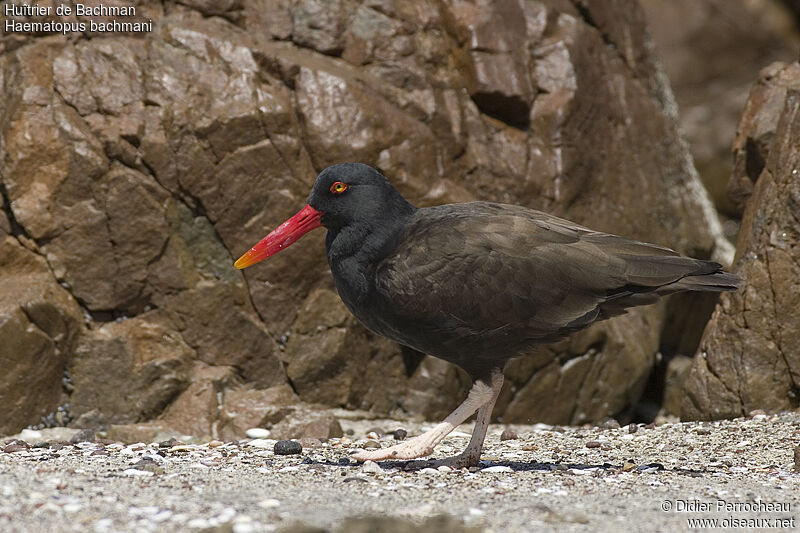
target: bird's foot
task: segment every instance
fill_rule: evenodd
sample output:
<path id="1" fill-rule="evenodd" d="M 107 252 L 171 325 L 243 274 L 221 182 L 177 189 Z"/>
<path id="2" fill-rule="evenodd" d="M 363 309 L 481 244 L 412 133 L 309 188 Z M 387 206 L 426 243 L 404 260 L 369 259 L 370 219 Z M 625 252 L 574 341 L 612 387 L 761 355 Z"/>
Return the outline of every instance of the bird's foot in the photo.
<path id="1" fill-rule="evenodd" d="M 424 443 L 416 443 L 412 440 L 383 449 L 360 451 L 351 456 L 358 461 L 382 461 L 387 460 L 400 461 L 417 459 L 430 455 L 433 451 L 433 447 Z M 432 459 L 421 462 L 420 466 L 431 467 L 447 466 L 454 469 L 468 468 L 478 466 L 480 458 L 480 451 L 465 450 L 462 454 L 440 459 Z"/>
<path id="2" fill-rule="evenodd" d="M 467 453 L 465 452 L 458 455 L 441 459 L 430 460 L 426 466 L 437 468 L 441 466 L 446 466 L 456 470 L 464 468 L 477 467 L 479 464 L 480 454 Z"/>
<path id="3" fill-rule="evenodd" d="M 351 456 L 358 461 L 408 460 L 415 459 L 429 455 L 433 452 L 434 447 L 427 442 L 414 438 L 388 448 L 365 451 L 359 451 Z"/>

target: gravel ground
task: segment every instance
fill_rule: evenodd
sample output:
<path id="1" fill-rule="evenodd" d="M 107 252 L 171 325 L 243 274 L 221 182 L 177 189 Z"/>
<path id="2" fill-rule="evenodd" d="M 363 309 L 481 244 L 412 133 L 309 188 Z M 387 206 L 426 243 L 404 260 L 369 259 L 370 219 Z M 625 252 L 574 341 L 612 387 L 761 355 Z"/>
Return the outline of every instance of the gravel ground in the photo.
<path id="1" fill-rule="evenodd" d="M 19 434 L 31 447 L 6 437 L 0 453 L 0 531 L 19 532 L 46 531 L 203 531 L 210 532 L 313 531 L 313 527 L 342 531 L 620 531 L 680 531 L 706 529 L 795 529 L 800 507 L 800 473 L 795 472 L 795 450 L 800 436 L 800 413 L 783 414 L 709 423 L 668 423 L 656 426 L 627 426 L 622 428 L 529 426 L 491 426 L 480 469 L 451 471 L 425 467 L 425 462 L 360 464 L 347 458 L 352 448 L 393 443 L 392 430 L 403 427 L 411 436 L 427 428 L 425 424 L 383 420 L 341 421 L 350 436 L 321 443 L 307 442 L 299 455 L 275 455 L 273 440 L 263 439 L 195 444 L 167 443 L 120 444 L 102 440 L 72 444 L 58 441 L 71 435 L 70 430 L 57 429 Z M 466 446 L 471 426 L 463 426 L 436 449 L 436 457 L 450 456 Z M 366 437 L 372 427 L 388 434 Z"/>

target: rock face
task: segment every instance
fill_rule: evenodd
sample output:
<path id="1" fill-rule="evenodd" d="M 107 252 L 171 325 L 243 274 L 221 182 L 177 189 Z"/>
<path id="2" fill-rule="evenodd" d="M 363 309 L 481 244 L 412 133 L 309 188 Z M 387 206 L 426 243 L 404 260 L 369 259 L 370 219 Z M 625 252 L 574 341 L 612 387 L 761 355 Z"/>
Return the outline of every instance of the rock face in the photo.
<path id="1" fill-rule="evenodd" d="M 50 388 L 35 409 L 23 408 L 4 431 L 38 422 L 40 411 L 72 397 L 78 420 L 96 425 L 137 423 L 157 416 L 198 432 L 235 416 L 220 415 L 229 392 L 239 387 L 258 392 L 293 384 L 300 401 L 389 412 L 400 409 L 436 419 L 458 403 L 469 386 L 460 370 L 406 351 L 365 331 L 345 311 L 333 292 L 319 230 L 269 261 L 242 273 L 232 269 L 232 259 L 302 206 L 317 172 L 329 164 L 355 159 L 379 167 L 416 205 L 483 199 L 524 204 L 600 229 L 667 245 L 694 256 L 727 259 L 732 255 L 676 128 L 676 111 L 663 75 L 650 53 L 643 15 L 636 2 L 454 1 L 222 2 L 141 2 L 138 14 L 154 20 L 152 33 L 98 35 L 93 38 L 7 34 L 0 41 L 0 174 L 3 203 L 0 230 L 10 247 L 28 241 L 38 252 L 42 283 L 58 291 L 63 301 L 52 314 L 67 317 L 61 338 L 33 332 L 28 350 L 59 352 L 42 384 Z M 641 309 L 511 365 L 509 382 L 496 411 L 508 422 L 534 420 L 573 423 L 626 414 L 639 395 L 664 337 L 664 307 Z M 0 346 L 18 338 L 30 320 L 10 307 L 16 327 L 0 331 Z M 74 390 L 61 393 L 60 372 L 66 367 L 74 378 Z M 0 277 L 34 283 L 3 262 Z M 194 425 L 170 417 L 182 412 L 205 413 Z M 30 360 L 17 354 L 21 375 L 31 375 Z M 228 422 L 232 436 L 244 424 Z"/>
<path id="2" fill-rule="evenodd" d="M 93 427 L 107 423 L 125 423 L 146 420 L 159 414 L 188 384 L 188 371 L 194 354 L 162 311 L 156 310 L 119 322 L 106 323 L 85 333 L 75 349 L 70 366 L 75 391 L 70 396 L 71 414 L 76 417 L 75 423 L 80 427 Z"/>
<path id="3" fill-rule="evenodd" d="M 753 192 L 754 186 L 764 169 L 773 143 L 780 118 L 785 111 L 787 92 L 800 90 L 800 66 L 796 63 L 787 64 L 778 62 L 768 66 L 762 70 L 756 83 L 752 88 L 743 112 L 733 144 L 734 168 L 729 180 L 727 190 L 731 201 L 739 213 L 743 214 Z"/>
<path id="4" fill-rule="evenodd" d="M 712 419 L 745 415 L 755 409 L 774 411 L 797 408 L 800 403 L 800 326 L 796 313 L 800 306 L 800 183 L 800 64 L 774 65 L 764 70 L 753 91 L 740 124 L 736 142 L 737 166 L 731 180 L 733 191 L 752 191 L 738 194 L 740 199 L 748 197 L 737 247 L 736 270 L 746 281 L 739 292 L 724 295 L 707 328 L 685 385 L 686 394 L 682 403 L 682 417 L 692 419 Z"/>
<path id="5" fill-rule="evenodd" d="M 775 61 L 794 61 L 800 40 L 797 24 L 789 8 L 790 3 L 777 0 L 706 0 L 699 2 L 692 0 L 639 0 L 647 17 L 658 57 L 662 60 L 680 110 L 680 124 L 688 142 L 697 168 L 717 207 L 726 215 L 736 219 L 741 218 L 741 210 L 729 197 L 726 190 L 731 172 L 730 149 L 740 117 L 754 79 L 762 68 Z"/>
<path id="6" fill-rule="evenodd" d="M 19 240 L 7 235 L 0 237 L 0 270 L 2 277 L 0 288 L 0 366 L 0 402 L 3 406 L 3 414 L 0 418 L 0 434 L 9 434 L 29 424 L 37 424 L 44 417 L 54 412 L 62 400 L 62 382 L 83 318 L 78 306 L 66 290 L 55 281 L 45 259 L 41 255 L 22 246 Z"/>

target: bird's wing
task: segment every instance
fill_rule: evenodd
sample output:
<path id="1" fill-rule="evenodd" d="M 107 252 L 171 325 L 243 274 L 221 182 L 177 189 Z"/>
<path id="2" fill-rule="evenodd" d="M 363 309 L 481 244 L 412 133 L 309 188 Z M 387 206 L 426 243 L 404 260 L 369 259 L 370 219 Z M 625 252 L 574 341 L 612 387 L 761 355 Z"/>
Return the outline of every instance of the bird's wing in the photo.
<path id="1" fill-rule="evenodd" d="M 654 301 L 657 297 L 654 291 L 701 269 L 705 262 L 682 257 L 670 249 L 593 231 L 565 220 L 522 207 L 478 202 L 420 209 L 411 220 L 397 248 L 375 267 L 375 284 L 377 292 L 392 305 L 394 312 L 423 322 L 444 324 L 477 334 L 506 327 L 522 328 L 530 332 L 531 338 L 544 338 L 582 328 L 595 320 L 622 313 L 629 306 Z"/>

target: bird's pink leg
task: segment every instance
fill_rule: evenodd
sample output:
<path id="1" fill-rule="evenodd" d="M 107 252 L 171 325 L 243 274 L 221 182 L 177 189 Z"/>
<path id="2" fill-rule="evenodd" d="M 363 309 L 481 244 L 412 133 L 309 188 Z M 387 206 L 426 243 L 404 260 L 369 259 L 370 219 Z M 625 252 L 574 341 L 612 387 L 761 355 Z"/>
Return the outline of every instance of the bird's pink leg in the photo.
<path id="1" fill-rule="evenodd" d="M 499 372 L 492 376 L 492 396 L 491 400 L 479 408 L 476 418 L 475 426 L 469 443 L 466 449 L 459 455 L 441 460 L 441 464 L 456 468 L 460 468 L 472 466 L 477 466 L 479 462 L 482 448 L 491 418 L 492 412 L 503 383 L 503 374 Z"/>
<path id="2" fill-rule="evenodd" d="M 425 433 L 396 445 L 383 449 L 358 452 L 352 456 L 358 461 L 405 460 L 414 459 L 426 456 L 432 453 L 436 445 L 477 410 L 478 414 L 475 427 L 469 444 L 463 453 L 458 456 L 445 460 L 443 464 L 454 462 L 453 466 L 468 466 L 477 464 L 490 419 L 492 410 L 503 383 L 503 376 L 501 372 L 496 372 L 491 379 L 491 386 L 477 380 L 473 385 L 466 400 L 455 409 L 444 421 Z"/>

